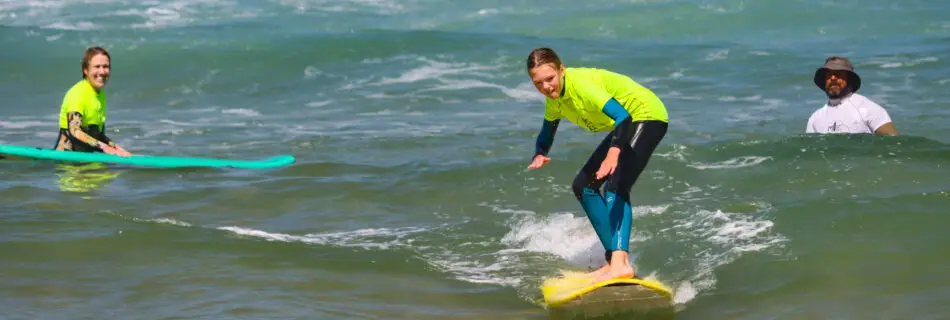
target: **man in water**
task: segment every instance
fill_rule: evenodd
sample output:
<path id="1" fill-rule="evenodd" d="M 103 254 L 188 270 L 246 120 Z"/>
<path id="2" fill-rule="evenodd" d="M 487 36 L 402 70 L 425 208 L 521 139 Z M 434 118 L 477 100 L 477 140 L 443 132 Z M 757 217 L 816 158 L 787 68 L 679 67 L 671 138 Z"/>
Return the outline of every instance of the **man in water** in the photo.
<path id="1" fill-rule="evenodd" d="M 861 88 L 861 79 L 853 70 L 853 65 L 847 58 L 839 56 L 832 56 L 827 58 L 824 65 L 814 73 L 814 83 L 823 90 L 829 99 L 824 106 L 814 112 L 810 117 L 807 124 L 806 133 L 874 133 L 882 135 L 899 135 L 886 110 L 879 105 L 862 95 L 855 93 Z"/>

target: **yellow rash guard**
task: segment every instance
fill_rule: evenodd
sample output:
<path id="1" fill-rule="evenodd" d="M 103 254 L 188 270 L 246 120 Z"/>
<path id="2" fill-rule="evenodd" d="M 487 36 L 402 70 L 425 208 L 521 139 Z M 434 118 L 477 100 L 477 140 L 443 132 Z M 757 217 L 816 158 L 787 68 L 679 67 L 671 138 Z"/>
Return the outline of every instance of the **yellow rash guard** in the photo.
<path id="1" fill-rule="evenodd" d="M 110 139 L 104 135 L 106 116 L 106 108 L 107 102 L 105 92 L 101 90 L 97 92 L 87 80 L 83 78 L 69 89 L 65 95 L 62 103 L 59 122 L 60 132 L 56 148 L 58 150 L 93 151 L 97 149 L 89 145 L 90 141 L 81 141 L 69 133 L 69 121 L 73 118 L 81 119 L 80 129 L 90 136 L 100 141 L 110 143 Z"/>
<path id="2" fill-rule="evenodd" d="M 619 102 L 629 114 L 632 122 L 651 120 L 668 122 L 668 115 L 664 104 L 653 92 L 626 76 L 606 70 L 591 68 L 565 68 L 563 95 L 557 99 L 545 98 L 545 120 L 552 121 L 565 118 L 585 129 L 592 132 L 608 131 L 614 128 L 615 121 L 603 111 L 605 104 L 612 98 Z"/>

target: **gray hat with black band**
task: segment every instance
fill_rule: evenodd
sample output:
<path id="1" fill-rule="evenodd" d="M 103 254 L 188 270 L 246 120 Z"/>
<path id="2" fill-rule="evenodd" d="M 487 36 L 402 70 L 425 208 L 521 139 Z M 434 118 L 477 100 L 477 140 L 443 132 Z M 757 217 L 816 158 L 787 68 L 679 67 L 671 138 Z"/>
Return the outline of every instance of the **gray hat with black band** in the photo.
<path id="1" fill-rule="evenodd" d="M 852 92 L 857 92 L 861 86 L 861 78 L 853 70 L 853 65 L 847 58 L 839 56 L 832 56 L 827 58 L 824 65 L 816 70 L 814 77 L 814 82 L 820 89 L 825 90 L 825 85 L 826 73 L 831 70 L 838 71 L 844 71 L 848 74 L 848 78 L 846 80 Z"/>

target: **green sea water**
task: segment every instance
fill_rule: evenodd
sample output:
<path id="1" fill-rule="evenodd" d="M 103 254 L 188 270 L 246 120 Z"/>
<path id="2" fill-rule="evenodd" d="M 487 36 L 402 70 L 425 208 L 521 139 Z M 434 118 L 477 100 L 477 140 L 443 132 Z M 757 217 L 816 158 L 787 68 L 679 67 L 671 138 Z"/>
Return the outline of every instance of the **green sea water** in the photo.
<path id="1" fill-rule="evenodd" d="M 91 45 L 107 46 L 112 56 L 107 134 L 135 154 L 250 159 L 293 153 L 296 164 L 273 170 L 163 169 L 21 161 L 0 162 L 0 319 L 546 319 L 539 284 L 562 269 L 584 270 L 602 263 L 602 248 L 570 189 L 571 179 L 603 136 L 562 124 L 547 167 L 526 171 L 543 114 L 543 99 L 525 74 L 524 60 L 533 47 L 548 46 L 557 50 L 568 66 L 601 67 L 624 73 L 655 91 L 668 106 L 671 128 L 631 193 L 635 204 L 630 249 L 637 271 L 675 289 L 676 319 L 945 319 L 950 312 L 950 236 L 948 232 L 950 134 L 950 5 L 944 1 L 584 1 L 264 0 L 90 1 L 0 1 L 0 144 L 53 147 L 62 94 L 79 79 L 82 50 Z M 814 71 L 832 54 L 849 56 L 863 80 L 861 93 L 886 108 L 900 136 L 803 136 L 808 117 L 825 99 L 811 81 Z"/>

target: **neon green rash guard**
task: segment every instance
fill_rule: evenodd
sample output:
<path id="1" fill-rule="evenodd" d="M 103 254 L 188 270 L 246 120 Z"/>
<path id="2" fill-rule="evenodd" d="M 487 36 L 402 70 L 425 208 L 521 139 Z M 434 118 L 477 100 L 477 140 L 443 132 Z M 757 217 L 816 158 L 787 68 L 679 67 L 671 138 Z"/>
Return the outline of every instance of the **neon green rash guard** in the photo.
<path id="1" fill-rule="evenodd" d="M 60 132 L 56 148 L 60 150 L 93 151 L 97 149 L 89 145 L 89 141 L 81 141 L 70 133 L 70 121 L 81 119 L 80 129 L 93 138 L 106 143 L 111 143 L 110 139 L 105 136 L 106 110 L 107 102 L 105 92 L 101 89 L 98 93 L 87 80 L 83 79 L 78 82 L 67 91 L 62 102 L 59 122 Z"/>
<path id="2" fill-rule="evenodd" d="M 613 130 L 616 121 L 603 111 L 605 105 L 612 98 L 619 102 L 629 114 L 632 122 L 650 120 L 668 122 L 668 115 L 664 104 L 652 91 L 644 87 L 627 76 L 606 70 L 593 68 L 565 68 L 562 97 L 555 99 L 546 98 L 544 119 L 548 121 L 553 121 L 565 118 L 590 132 L 599 132 Z"/>
<path id="3" fill-rule="evenodd" d="M 104 91 L 97 92 L 87 80 L 83 79 L 70 88 L 65 95 L 61 108 L 59 125 L 61 129 L 68 129 L 68 114 L 71 112 L 77 112 L 82 115 L 82 127 L 86 133 L 90 125 L 95 125 L 100 128 L 104 128 L 106 117 L 106 107 L 107 103 Z"/>

